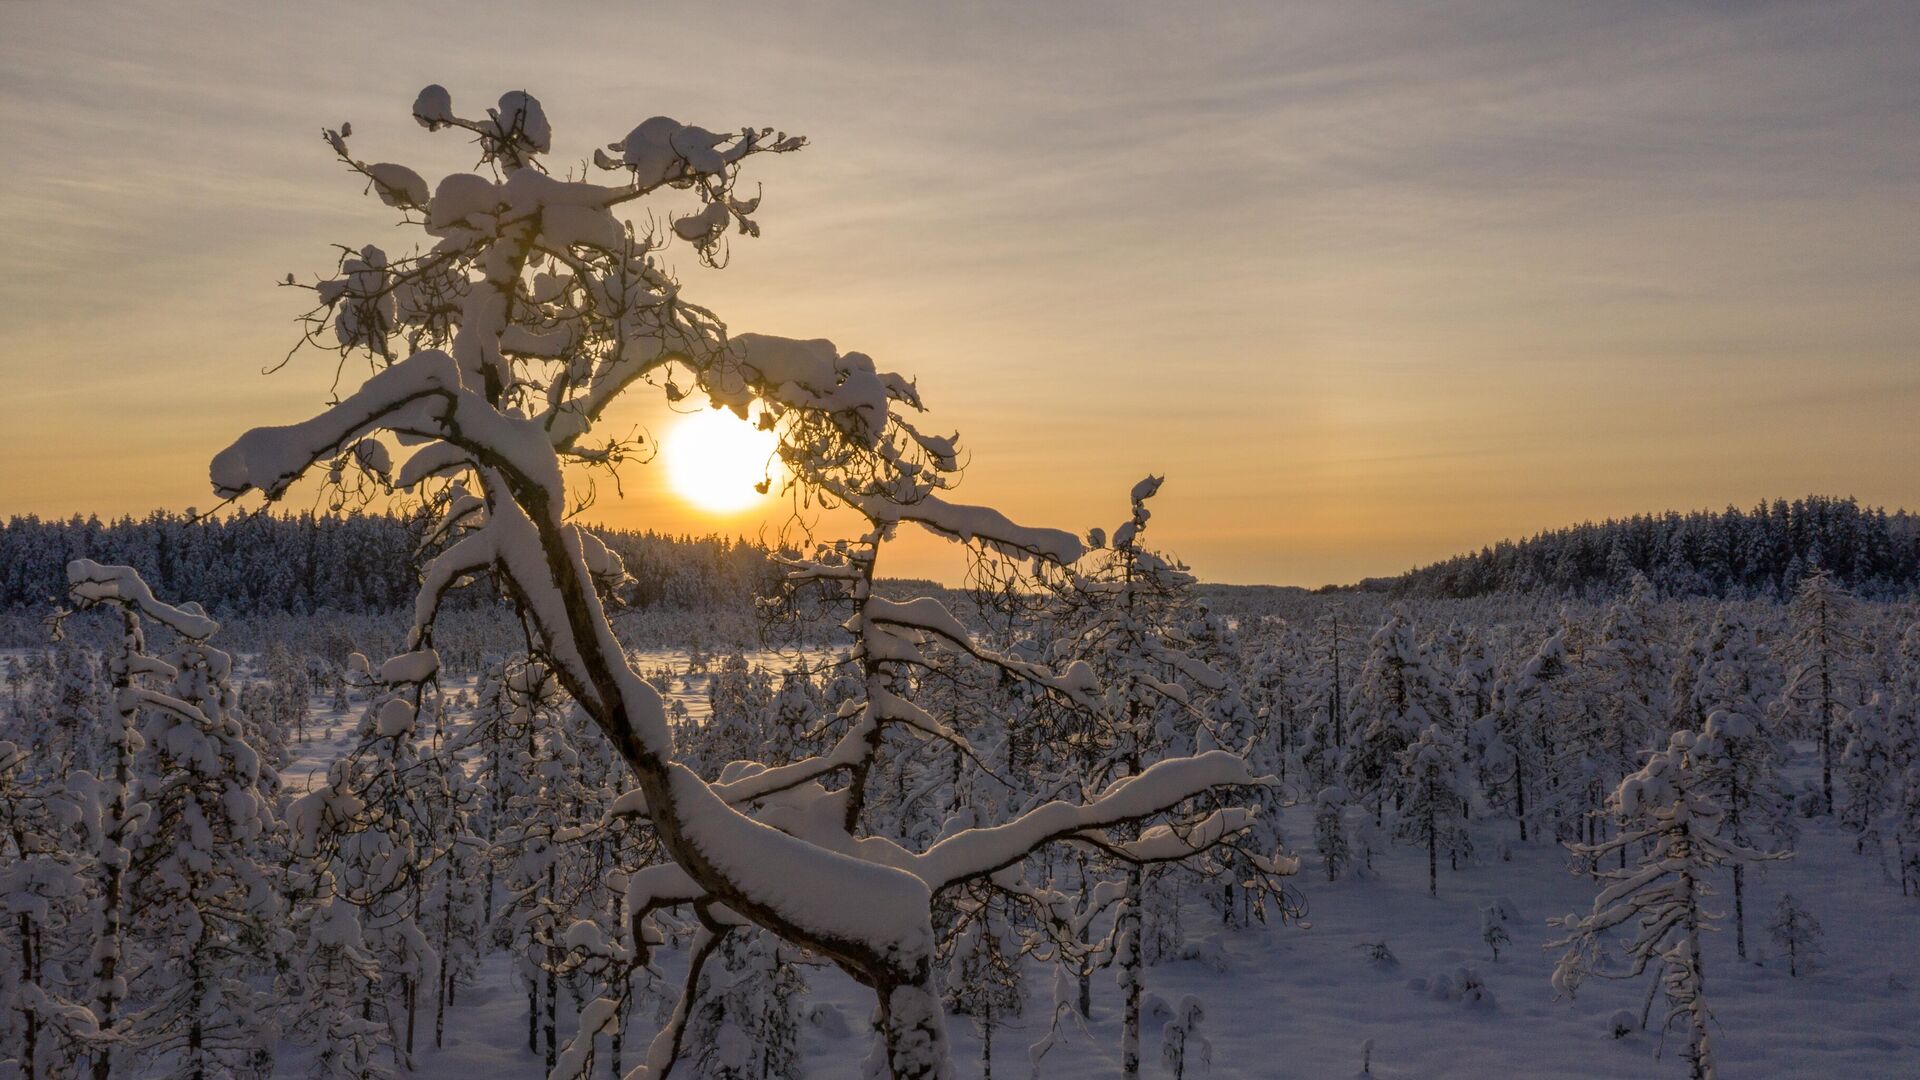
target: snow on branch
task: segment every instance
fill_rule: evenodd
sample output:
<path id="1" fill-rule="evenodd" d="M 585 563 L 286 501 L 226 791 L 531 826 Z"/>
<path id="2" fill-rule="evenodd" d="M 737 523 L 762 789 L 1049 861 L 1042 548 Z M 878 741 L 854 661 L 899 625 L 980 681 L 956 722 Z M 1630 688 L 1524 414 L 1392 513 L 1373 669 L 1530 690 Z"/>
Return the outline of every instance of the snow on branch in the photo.
<path id="1" fill-rule="evenodd" d="M 1042 557 L 1062 565 L 1070 565 L 1086 552 L 1079 538 L 1063 530 L 1021 526 L 993 508 L 952 503 L 930 493 L 912 502 L 896 502 L 872 498 L 854 498 L 855 506 L 871 520 L 881 524 L 914 523 L 936 534 L 965 543 L 976 543 L 1004 554 Z"/>
<path id="2" fill-rule="evenodd" d="M 1169 809 L 1194 796 L 1216 788 L 1260 784 L 1241 757 L 1224 751 L 1212 751 L 1198 755 L 1160 761 L 1137 775 L 1116 781 L 1092 801 L 1082 804 L 1059 801 L 1044 804 L 1002 825 L 965 831 L 937 843 L 916 860 L 921 877 L 936 889 L 1008 866 L 1051 841 L 1079 832 L 1138 820 Z"/>
<path id="3" fill-rule="evenodd" d="M 275 499 L 320 459 L 337 452 L 351 440 L 392 422 L 391 417 L 407 406 L 424 399 L 443 399 L 460 391 L 460 376 L 451 356 L 439 350 L 423 350 L 373 375 L 358 391 L 307 421 L 287 426 L 254 428 L 214 457 L 209 470 L 215 492 L 230 499 L 256 489 Z M 409 420 L 432 418 L 436 427 L 443 416 L 430 414 Z"/>
<path id="4" fill-rule="evenodd" d="M 190 608 L 177 607 L 158 601 L 135 569 L 121 565 L 105 565 L 86 558 L 68 562 L 67 569 L 70 595 L 81 604 L 115 603 L 131 608 L 192 640 L 205 641 L 218 631 L 219 623 L 207 616 L 194 605 Z"/>

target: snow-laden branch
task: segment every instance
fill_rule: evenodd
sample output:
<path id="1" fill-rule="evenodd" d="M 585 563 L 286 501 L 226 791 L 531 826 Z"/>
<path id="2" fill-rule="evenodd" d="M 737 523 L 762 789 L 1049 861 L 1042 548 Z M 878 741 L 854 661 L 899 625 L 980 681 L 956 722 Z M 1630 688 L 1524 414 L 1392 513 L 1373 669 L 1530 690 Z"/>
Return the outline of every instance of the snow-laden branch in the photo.
<path id="1" fill-rule="evenodd" d="M 120 565 L 103 565 L 87 558 L 68 562 L 67 569 L 70 595 L 80 604 L 116 603 L 128 607 L 190 639 L 204 641 L 218 631 L 219 624 L 194 606 L 192 610 L 167 604 L 156 599 L 150 589 L 133 568 Z"/>
<path id="2" fill-rule="evenodd" d="M 1118 780 L 1086 804 L 1057 801 L 1041 805 L 1002 825 L 965 831 L 935 844 L 915 861 L 920 876 L 936 889 L 1008 866 L 1048 843 L 1079 832 L 1146 818 L 1212 789 L 1261 783 L 1241 757 L 1224 751 L 1213 751 L 1199 755 L 1160 761 L 1137 775 Z"/>
<path id="3" fill-rule="evenodd" d="M 952 503 L 929 492 L 913 501 L 899 502 L 850 494 L 847 498 L 864 516 L 879 524 L 892 525 L 908 521 L 936 534 L 964 543 L 973 543 L 1007 555 L 1043 557 L 1061 565 L 1070 565 L 1086 552 L 1081 539 L 1063 530 L 1019 525 L 1001 512 L 988 507 Z"/>

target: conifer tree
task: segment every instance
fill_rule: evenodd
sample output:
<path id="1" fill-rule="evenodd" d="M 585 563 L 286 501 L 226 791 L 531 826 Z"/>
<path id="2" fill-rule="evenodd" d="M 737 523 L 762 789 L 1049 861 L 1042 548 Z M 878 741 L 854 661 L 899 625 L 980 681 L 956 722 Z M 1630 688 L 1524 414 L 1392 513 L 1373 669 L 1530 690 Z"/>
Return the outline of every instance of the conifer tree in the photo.
<path id="1" fill-rule="evenodd" d="M 383 1021 L 384 1009 L 375 1008 L 376 1000 L 385 994 L 378 962 L 364 937 L 360 907 L 337 894 L 328 880 L 318 889 L 323 898 L 304 908 L 305 922 L 301 952 L 295 963 L 298 991 L 292 1006 L 291 1036 L 315 1048 L 314 1059 L 308 1075 L 314 1080 L 385 1080 L 393 1074 L 387 1059 L 394 1054 L 391 1028 Z"/>
<path id="2" fill-rule="evenodd" d="M 1492 710 L 1474 727 L 1473 744 L 1478 759 L 1490 777 L 1489 797 L 1501 791 L 1500 800 L 1517 821 L 1521 842 L 1529 840 L 1531 822 L 1546 815 L 1553 805 L 1552 767 L 1555 763 L 1555 740 L 1566 711 L 1564 698 L 1569 673 L 1564 630 L 1556 630 L 1516 669 L 1502 676 L 1495 685 Z"/>
<path id="3" fill-rule="evenodd" d="M 1822 797 L 1827 815 L 1835 813 L 1833 774 L 1837 752 L 1836 736 L 1845 720 L 1844 711 L 1853 679 L 1857 640 L 1847 631 L 1852 599 L 1824 570 L 1802 579 L 1789 608 L 1789 633 L 1781 645 L 1782 654 L 1791 667 L 1784 695 L 1790 717 L 1817 741 L 1820 748 Z"/>
<path id="4" fill-rule="evenodd" d="M 1551 978 L 1556 991 L 1572 997 L 1585 977 L 1634 978 L 1656 963 L 1669 1008 L 1664 1028 L 1684 1027 L 1687 1040 L 1684 1056 L 1694 1080 L 1710 1080 L 1714 1075 L 1712 1023 L 1700 946 L 1702 933 L 1711 928 L 1713 918 L 1705 903 L 1714 892 L 1709 878 L 1722 866 L 1774 857 L 1740 845 L 1722 835 L 1724 813 L 1705 792 L 1701 765 L 1723 752 L 1712 736 L 1684 730 L 1673 733 L 1666 747 L 1652 754 L 1643 768 L 1623 781 L 1609 804 L 1621 827 L 1616 835 L 1596 846 L 1596 857 L 1626 849 L 1633 862 L 1628 868 L 1603 870 L 1600 877 L 1612 883 L 1598 895 L 1588 916 L 1569 915 L 1549 921 L 1568 933 L 1550 945 L 1565 947 Z M 1630 924 L 1630 936 L 1624 944 L 1628 964 L 1624 972 L 1601 960 L 1600 953 L 1613 929 Z"/>
<path id="5" fill-rule="evenodd" d="M 1164 1028 L 1162 1042 L 1162 1058 L 1175 1080 L 1184 1080 L 1191 1063 L 1204 1070 L 1210 1067 L 1212 1058 L 1212 1046 L 1201 1030 L 1205 1016 L 1203 1006 L 1197 997 L 1186 994 Z"/>
<path id="6" fill-rule="evenodd" d="M 1767 928 L 1774 943 L 1788 955 L 1790 977 L 1797 977 L 1800 970 L 1809 967 L 1812 955 L 1818 951 L 1823 932 L 1817 920 L 1788 892 L 1783 892 Z"/>
<path id="7" fill-rule="evenodd" d="M 1443 679 L 1430 666 L 1424 650 L 1418 645 L 1411 622 L 1397 611 L 1370 638 L 1366 658 L 1352 692 L 1348 712 L 1359 729 L 1357 745 L 1348 763 L 1349 789 L 1372 802 L 1376 826 L 1383 822 L 1384 805 L 1393 783 L 1398 755 L 1430 726 L 1445 723 L 1451 712 Z M 1402 794 L 1395 794 L 1396 805 Z"/>
<path id="8" fill-rule="evenodd" d="M 259 846 L 276 826 L 273 810 L 261 791 L 266 770 L 235 715 L 230 656 L 206 644 L 205 638 L 184 637 L 165 661 L 173 676 L 167 690 L 144 693 L 141 744 L 133 769 L 139 800 L 149 808 L 132 836 L 131 896 L 143 915 L 136 926 L 150 959 L 132 982 L 145 1007 L 131 1019 L 129 1042 L 168 1076 L 199 1080 L 226 1075 L 258 1073 L 272 1049 L 272 1031 L 258 1021 L 268 1006 L 250 977 L 267 973 L 285 944 L 274 871 L 256 859 Z M 191 605 L 181 610 L 203 618 Z"/>
<path id="9" fill-rule="evenodd" d="M 1330 882 L 1337 881 L 1351 861 L 1351 850 L 1345 826 L 1344 815 L 1347 801 L 1345 789 L 1336 785 L 1323 788 L 1316 797 L 1316 810 L 1314 822 L 1314 837 L 1326 878 Z"/>
<path id="10" fill-rule="evenodd" d="M 947 989 L 943 999 L 950 1010 L 972 1020 L 982 1040 L 982 1080 L 992 1080 L 995 1029 L 1019 1018 L 1024 1010 L 1025 994 L 1022 967 L 1022 951 L 1004 915 L 996 912 L 989 901 L 961 900 L 961 916 L 947 953 Z"/>
<path id="11" fill-rule="evenodd" d="M 1462 828 L 1461 820 L 1467 801 L 1467 789 L 1460 772 L 1458 747 L 1438 724 L 1429 724 L 1412 743 L 1403 748 L 1397 756 L 1399 788 L 1406 793 L 1406 804 L 1396 823 L 1400 835 L 1426 846 L 1430 896 L 1437 896 L 1437 856 L 1442 847 L 1459 850 L 1453 835 Z"/>
<path id="12" fill-rule="evenodd" d="M 736 930 L 719 935 L 717 947 L 701 968 L 682 1052 L 695 1080 L 797 1080 L 801 1076 L 798 1001 L 805 988 L 796 965 L 780 961 L 776 942 L 760 932 Z"/>
<path id="13" fill-rule="evenodd" d="M 33 1079 L 70 1076 L 75 1059 L 89 1052 L 104 1053 L 93 1012 L 70 999 L 65 979 L 61 978 L 60 945 L 85 918 L 83 865 L 72 851 L 73 796 L 62 787 L 55 771 L 29 768 L 32 755 L 14 742 L 0 740 L 0 1075 Z"/>

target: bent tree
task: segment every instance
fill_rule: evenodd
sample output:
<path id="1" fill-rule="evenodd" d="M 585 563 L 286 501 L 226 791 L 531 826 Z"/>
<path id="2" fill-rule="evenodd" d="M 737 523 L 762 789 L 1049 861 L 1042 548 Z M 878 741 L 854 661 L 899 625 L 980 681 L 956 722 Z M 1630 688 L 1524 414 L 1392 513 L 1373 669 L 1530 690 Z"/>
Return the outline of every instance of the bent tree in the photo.
<path id="1" fill-rule="evenodd" d="M 681 240 L 709 267 L 726 262 L 726 234 L 757 235 L 757 203 L 738 186 L 747 159 L 799 150 L 805 140 L 767 129 L 715 132 L 655 116 L 591 156 L 610 183 L 557 178 L 540 165 L 553 136 L 540 101 L 512 91 L 479 118 L 458 116 L 445 89 L 428 86 L 412 113 L 427 130 L 465 133 L 478 148 L 478 171 L 450 174 L 432 187 L 410 167 L 352 157 L 349 125 L 324 133 L 340 162 L 425 239 L 417 251 L 393 258 L 376 245 L 342 249 L 337 276 L 317 282 L 304 342 L 337 353 L 342 374 L 363 364 L 367 375 L 328 408 L 301 423 L 250 430 L 211 462 L 212 487 L 227 499 L 257 491 L 272 501 L 311 473 L 337 493 L 407 492 L 433 514 L 408 651 L 430 656 L 437 610 L 450 588 L 489 575 L 525 622 L 532 653 L 604 736 L 635 782 L 614 811 L 647 820 L 667 861 L 631 875 L 626 902 L 633 921 L 667 906 L 691 907 L 711 931 L 748 923 L 831 961 L 874 991 L 885 1070 L 898 1078 L 950 1076 L 935 959 L 934 903 L 971 884 L 1002 876 L 1051 844 L 1084 844 L 1114 856 L 1164 860 L 1173 836 L 1197 853 L 1243 834 L 1248 817 L 1207 811 L 1234 788 L 1260 783 L 1239 755 L 1219 750 L 1156 761 L 1084 798 L 1047 801 L 917 849 L 862 832 L 859 793 L 889 727 L 938 727 L 878 673 L 918 662 L 921 644 L 960 648 L 1072 703 L 1099 700 L 1085 665 L 1059 672 L 969 648 L 970 631 L 932 601 L 892 605 L 858 588 L 871 689 L 852 732 L 813 757 L 709 783 L 680 759 L 660 694 L 629 664 L 600 592 L 623 573 L 617 558 L 572 519 L 591 501 L 591 475 L 634 459 L 636 442 L 603 432 L 609 406 L 646 384 L 676 401 L 692 392 L 776 432 L 795 498 L 852 506 L 875 526 L 865 552 L 903 526 L 915 526 L 1052 573 L 1068 573 L 1087 547 L 1070 533 L 1021 526 L 989 508 L 963 506 L 941 496 L 959 470 L 954 439 L 922 433 L 910 418 L 924 407 L 915 384 L 827 341 L 731 334 L 717 315 L 685 298 L 662 253 Z M 687 994 L 633 1076 L 657 1078 L 672 1070 L 689 1011 Z M 620 215 L 656 193 L 698 204 L 657 232 L 638 228 Z M 863 584 L 872 574 L 856 555 L 846 573 Z M 431 677 L 431 662 L 396 664 Z"/>

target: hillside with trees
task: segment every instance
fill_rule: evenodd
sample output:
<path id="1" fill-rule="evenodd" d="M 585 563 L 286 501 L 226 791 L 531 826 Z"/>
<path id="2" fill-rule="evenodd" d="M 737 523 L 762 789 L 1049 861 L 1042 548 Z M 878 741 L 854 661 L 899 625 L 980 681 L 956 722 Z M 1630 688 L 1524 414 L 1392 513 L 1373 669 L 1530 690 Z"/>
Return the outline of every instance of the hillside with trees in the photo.
<path id="1" fill-rule="evenodd" d="M 1368 579 L 1352 588 L 1402 597 L 1465 598 L 1494 594 L 1540 592 L 1598 598 L 1624 594 L 1637 574 L 1645 577 L 1664 595 L 1741 599 L 1779 599 L 1790 596 L 1812 571 L 1823 570 L 1856 595 L 1890 599 L 1912 596 L 1920 585 L 1920 519 L 1907 512 L 1865 507 L 1853 498 L 1813 496 L 1791 501 L 1780 499 L 1745 511 L 1731 506 L 1723 511 L 1670 512 L 1578 524 L 1517 541 L 1505 541 L 1392 577 Z"/>
<path id="2" fill-rule="evenodd" d="M 256 513 L 215 518 L 156 511 L 144 518 L 47 520 L 20 515 L 0 524 L 0 609 L 42 607 L 65 595 L 67 565 L 76 558 L 132 567 L 164 594 L 194 596 L 219 615 L 307 614 L 322 610 L 351 613 L 393 612 L 411 607 L 420 582 L 415 557 L 430 526 L 428 519 L 396 513 L 298 514 Z M 595 528 L 593 533 L 624 561 L 630 581 L 622 585 L 621 601 L 633 607 L 735 606 L 772 588 L 773 575 L 764 546 L 716 535 L 675 537 L 654 532 Z M 484 584 L 468 600 L 493 597 Z"/>

